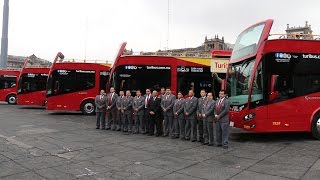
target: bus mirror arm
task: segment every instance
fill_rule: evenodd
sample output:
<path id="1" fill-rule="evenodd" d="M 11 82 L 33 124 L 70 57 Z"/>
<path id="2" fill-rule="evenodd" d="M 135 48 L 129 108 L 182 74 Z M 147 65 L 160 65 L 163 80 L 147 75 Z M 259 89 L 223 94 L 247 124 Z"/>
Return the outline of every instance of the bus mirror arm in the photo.
<path id="1" fill-rule="evenodd" d="M 278 77 L 278 75 L 272 75 L 271 78 L 270 87 L 270 91 L 268 92 L 270 92 L 268 101 L 271 102 L 275 100 L 275 98 L 276 100 L 279 94 L 278 90 L 276 88 L 277 81 Z"/>
<path id="2" fill-rule="evenodd" d="M 221 81 L 221 90 L 225 90 L 226 81 L 227 80 L 223 79 Z"/>

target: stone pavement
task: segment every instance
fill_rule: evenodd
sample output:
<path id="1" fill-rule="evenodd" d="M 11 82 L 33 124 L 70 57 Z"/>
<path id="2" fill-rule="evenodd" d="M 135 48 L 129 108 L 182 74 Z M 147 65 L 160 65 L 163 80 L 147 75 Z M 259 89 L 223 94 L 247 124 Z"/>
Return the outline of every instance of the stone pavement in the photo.
<path id="1" fill-rule="evenodd" d="M 258 134 L 243 132 L 232 128 L 231 140 L 229 149 L 225 150 L 221 148 L 205 146 L 195 143 L 161 137 L 157 138 L 141 135 L 125 135 L 119 132 L 100 130 L 95 130 L 95 116 L 83 116 L 77 113 L 52 113 L 40 108 L 25 108 L 0 104 L 0 179 L 85 179 L 170 179 L 179 179 L 183 180 L 194 179 L 229 179 L 234 180 L 241 179 L 245 180 L 256 179 L 262 180 L 285 179 L 320 179 L 320 141 L 312 139 L 309 135 L 301 133 L 269 134 Z"/>

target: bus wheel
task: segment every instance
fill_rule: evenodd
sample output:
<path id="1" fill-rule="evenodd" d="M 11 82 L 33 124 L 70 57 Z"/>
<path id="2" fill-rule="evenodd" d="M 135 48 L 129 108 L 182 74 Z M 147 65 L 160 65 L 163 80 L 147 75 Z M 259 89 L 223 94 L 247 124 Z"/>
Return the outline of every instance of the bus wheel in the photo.
<path id="1" fill-rule="evenodd" d="M 313 120 L 312 123 L 312 133 L 315 138 L 320 140 L 320 115 L 319 113 L 315 115 Z"/>
<path id="2" fill-rule="evenodd" d="M 8 104 L 13 105 L 17 103 L 17 100 L 16 95 L 12 94 L 8 96 L 7 99 Z"/>
<path id="3" fill-rule="evenodd" d="M 87 100 L 83 102 L 81 106 L 81 110 L 83 114 L 88 115 L 93 115 L 95 112 L 95 108 L 94 101 L 90 100 Z"/>

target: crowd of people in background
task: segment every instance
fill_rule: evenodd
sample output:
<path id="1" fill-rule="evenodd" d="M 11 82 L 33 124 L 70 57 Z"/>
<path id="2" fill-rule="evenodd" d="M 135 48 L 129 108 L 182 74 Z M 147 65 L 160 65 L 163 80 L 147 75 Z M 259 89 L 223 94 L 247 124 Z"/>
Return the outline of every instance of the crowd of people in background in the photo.
<path id="1" fill-rule="evenodd" d="M 171 93 L 171 88 L 161 88 L 160 95 L 157 90 L 146 89 L 143 97 L 141 90 L 136 90 L 136 96 L 132 98 L 130 90 L 120 91 L 119 96 L 111 86 L 109 95 L 102 89 L 99 96 L 98 94 L 95 99 L 97 121 L 96 122 L 96 129 L 108 130 L 121 131 L 128 135 L 133 134 L 143 134 L 151 136 L 157 136 L 170 137 L 173 139 L 189 140 L 193 142 L 200 141 L 203 145 L 214 146 L 221 146 L 228 149 L 229 125 L 228 113 L 230 104 L 223 89 L 219 93 L 219 98 L 215 100 L 212 92 L 207 92 L 201 89 L 200 98 L 195 98 L 193 90 L 190 90 L 186 99 L 181 92 L 177 92 L 177 97 Z"/>

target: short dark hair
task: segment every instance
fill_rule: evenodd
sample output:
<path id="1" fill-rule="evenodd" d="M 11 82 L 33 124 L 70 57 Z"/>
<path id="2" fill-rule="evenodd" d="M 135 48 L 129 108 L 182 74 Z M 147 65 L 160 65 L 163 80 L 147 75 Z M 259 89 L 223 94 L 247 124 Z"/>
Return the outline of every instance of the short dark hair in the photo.
<path id="1" fill-rule="evenodd" d="M 225 91 L 226 90 L 221 90 L 218 92 L 224 92 L 222 93 L 226 94 Z"/>
<path id="2" fill-rule="evenodd" d="M 141 94 L 141 90 L 139 89 L 137 90 L 136 91 L 136 92 L 140 92 Z"/>
<path id="3" fill-rule="evenodd" d="M 205 89 L 201 89 L 200 93 L 202 91 L 206 92 L 206 90 Z"/>
<path id="4" fill-rule="evenodd" d="M 209 95 L 210 93 L 213 97 L 213 93 L 211 92 L 206 93 Z"/>
<path id="5" fill-rule="evenodd" d="M 180 93 L 183 95 L 182 91 L 178 91 L 178 95 Z"/>
<path id="6" fill-rule="evenodd" d="M 167 87 L 166 90 L 171 90 L 171 88 L 169 87 Z"/>
<path id="7" fill-rule="evenodd" d="M 163 89 L 167 89 L 165 87 L 161 87 L 161 91 Z"/>

